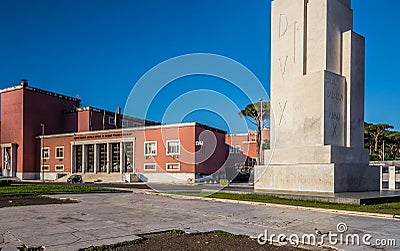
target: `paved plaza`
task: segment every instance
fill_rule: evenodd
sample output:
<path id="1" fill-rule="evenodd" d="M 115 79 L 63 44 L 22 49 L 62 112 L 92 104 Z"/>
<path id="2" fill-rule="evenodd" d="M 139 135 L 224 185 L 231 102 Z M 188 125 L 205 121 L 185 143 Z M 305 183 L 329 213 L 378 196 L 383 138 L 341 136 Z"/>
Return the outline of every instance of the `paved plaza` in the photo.
<path id="1" fill-rule="evenodd" d="M 189 199 L 151 194 L 143 190 L 133 190 L 133 193 L 54 195 L 59 198 L 65 197 L 77 199 L 80 203 L 57 205 L 29 206 L 4 208 L 0 208 L 0 249 L 5 250 L 17 250 L 14 248 L 23 244 L 30 246 L 45 246 L 47 250 L 72 250 L 93 245 L 109 244 L 137 238 L 139 234 L 175 229 L 180 229 L 190 232 L 220 230 L 238 234 L 247 234 L 256 237 L 267 229 L 269 234 L 296 234 L 300 236 L 304 234 L 313 234 L 317 227 L 321 232 L 336 231 L 337 223 L 346 223 L 348 227 L 347 233 L 353 233 L 361 235 L 370 234 L 375 239 L 396 239 L 398 247 L 400 243 L 400 221 L 395 219 L 346 214 L 339 212 L 328 212 L 318 209 L 308 209 L 277 205 L 270 205 L 258 203 L 237 203 L 195 199 Z M 344 250 L 376 250 L 375 246 L 344 246 Z M 383 250 L 392 250 L 397 247 L 387 247 Z"/>

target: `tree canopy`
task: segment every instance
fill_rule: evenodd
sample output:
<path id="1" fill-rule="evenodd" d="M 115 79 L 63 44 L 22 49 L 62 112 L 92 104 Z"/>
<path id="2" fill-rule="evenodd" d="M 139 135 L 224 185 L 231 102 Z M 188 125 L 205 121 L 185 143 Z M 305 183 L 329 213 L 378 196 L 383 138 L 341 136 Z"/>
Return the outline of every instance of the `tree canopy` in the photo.
<path id="1" fill-rule="evenodd" d="M 394 131 L 392 130 L 394 127 L 388 124 L 375 124 L 365 123 L 364 130 L 364 141 L 365 147 L 369 149 L 370 155 L 371 160 L 400 160 L 400 132 Z"/>

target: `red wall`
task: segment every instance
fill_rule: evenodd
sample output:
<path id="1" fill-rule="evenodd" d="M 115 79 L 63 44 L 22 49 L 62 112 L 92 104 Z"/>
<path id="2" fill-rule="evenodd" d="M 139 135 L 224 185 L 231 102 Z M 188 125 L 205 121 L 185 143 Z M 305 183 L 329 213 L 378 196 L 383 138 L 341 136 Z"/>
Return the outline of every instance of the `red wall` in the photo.
<path id="1" fill-rule="evenodd" d="M 90 108 L 86 110 L 81 110 L 77 112 L 78 120 L 78 132 L 94 131 L 98 130 L 109 129 L 114 129 L 121 128 L 121 121 L 122 115 L 117 116 L 118 121 L 117 122 L 118 126 L 110 124 L 109 123 L 109 118 L 111 117 L 115 119 L 115 113 L 110 112 L 106 111 L 105 114 L 105 118 L 104 115 L 104 111 Z M 104 118 L 104 124 L 103 121 L 103 116 Z M 91 129 L 90 126 L 90 122 L 91 124 Z"/>
<path id="2" fill-rule="evenodd" d="M 79 102 L 74 101 L 49 95 L 35 91 L 24 89 L 24 110 L 23 114 L 24 118 L 23 132 L 24 137 L 23 142 L 24 153 L 23 160 L 23 168 L 25 172 L 34 172 L 39 165 L 39 161 L 40 151 L 35 151 L 35 146 L 36 142 L 35 137 L 41 134 L 41 123 L 45 124 L 45 133 L 46 135 L 50 134 L 63 133 L 65 128 L 72 127 L 69 123 L 74 124 L 76 121 L 65 121 L 64 118 L 65 112 L 79 106 Z"/>
<path id="3" fill-rule="evenodd" d="M 73 134 L 61 136 L 47 137 L 44 140 L 44 146 L 50 147 L 50 159 L 46 160 L 44 164 L 50 165 L 50 172 L 55 172 L 55 164 L 64 164 L 64 172 L 71 172 L 71 142 L 77 142 L 90 140 L 107 139 L 122 139 L 121 132 L 126 135 L 124 139 L 135 138 L 135 172 L 144 173 L 144 163 L 153 163 L 157 164 L 157 170 L 152 172 L 166 172 L 191 173 L 200 172 L 204 174 L 211 174 L 223 167 L 227 156 L 227 148 L 225 144 L 225 136 L 224 132 L 217 131 L 208 129 L 198 125 L 187 125 L 183 126 L 168 126 L 148 127 L 144 130 L 143 128 L 106 131 L 101 131 L 89 133 L 80 133 L 76 134 L 75 139 Z M 181 146 L 179 157 L 166 155 L 166 142 L 169 140 L 180 140 Z M 157 141 L 157 156 L 151 156 L 146 158 L 144 154 L 144 141 Z M 210 153 L 209 157 L 196 166 L 195 161 L 201 160 L 204 153 L 200 148 L 195 146 L 197 140 L 201 140 L 206 150 L 206 155 Z M 55 158 L 55 148 L 58 146 L 64 146 L 64 153 L 65 155 L 63 160 L 59 160 Z M 180 171 L 166 171 L 166 163 L 180 163 Z M 40 148 L 41 140 L 36 140 L 38 150 Z M 216 143 L 216 147 L 209 147 L 210 145 Z"/>
<path id="4" fill-rule="evenodd" d="M 23 144 L 22 130 L 23 126 L 22 122 L 23 120 L 23 90 L 15 90 L 15 91 L 3 93 L 1 95 L 1 118 L 2 122 L 1 139 L 1 143 L 18 143 L 17 168 L 17 172 L 22 172 L 23 150 L 22 146 Z"/>
<path id="5" fill-rule="evenodd" d="M 170 127 L 158 128 L 135 131 L 136 142 L 135 165 L 135 169 L 139 172 L 143 172 L 145 163 L 157 163 L 157 168 L 156 172 L 166 172 L 166 163 L 180 163 L 180 173 L 194 173 L 195 169 L 194 165 L 195 157 L 194 151 L 195 149 L 195 133 L 194 126 L 186 126 L 184 127 Z M 172 156 L 166 154 L 166 144 L 167 140 L 180 140 L 181 147 L 179 157 L 175 158 Z M 144 155 L 144 141 L 157 141 L 157 156 L 150 156 L 146 158 Z M 177 171 L 168 171 L 172 173 Z"/>
<path id="6" fill-rule="evenodd" d="M 225 143 L 225 132 L 215 130 L 204 127 L 200 125 L 196 127 L 196 139 L 199 143 L 196 147 L 196 161 L 197 165 L 196 173 L 207 174 L 211 174 L 219 171 L 223 172 L 226 162 L 228 154 L 228 149 Z"/>
<path id="7" fill-rule="evenodd" d="M 65 120 L 65 110 L 71 110 L 79 105 L 79 101 L 70 100 L 60 97 L 25 88 L 14 90 L 2 93 L 1 106 L 2 122 L 1 143 L 18 143 L 17 172 L 34 172 L 39 170 L 40 149 L 37 148 L 35 136 L 42 134 L 40 123 L 45 124 L 45 134 L 50 134 L 66 132 L 65 130 L 74 129 L 75 120 Z"/>
<path id="8" fill-rule="evenodd" d="M 50 158 L 48 159 L 42 160 L 41 159 L 39 164 L 42 165 L 42 164 L 51 166 L 49 172 L 56 172 L 55 169 L 55 165 L 64 165 L 64 169 L 61 173 L 67 172 L 71 172 L 71 143 L 69 143 L 73 141 L 73 137 L 72 135 L 70 136 L 57 136 L 49 138 L 45 137 L 44 139 L 36 139 L 37 149 L 41 149 L 42 142 L 44 147 L 49 147 L 50 149 Z M 60 147 L 58 146 L 64 146 L 64 158 L 62 159 L 56 159 L 55 155 L 56 153 L 56 147 Z M 40 154 L 38 151 L 38 156 L 40 156 Z"/>
<path id="9" fill-rule="evenodd" d="M 242 154 L 252 158 L 257 158 L 256 136 L 257 135 L 253 133 L 249 133 L 247 134 L 236 134 L 226 135 L 226 144 L 235 148 L 236 146 L 240 146 Z M 268 129 L 264 129 L 263 132 L 262 139 L 265 140 L 269 140 L 270 138 L 270 130 Z"/>
<path id="10" fill-rule="evenodd" d="M 89 131 L 89 126 L 90 116 L 89 118 L 90 111 L 86 110 L 87 111 L 82 111 L 78 112 L 78 132 L 82 132 Z"/>

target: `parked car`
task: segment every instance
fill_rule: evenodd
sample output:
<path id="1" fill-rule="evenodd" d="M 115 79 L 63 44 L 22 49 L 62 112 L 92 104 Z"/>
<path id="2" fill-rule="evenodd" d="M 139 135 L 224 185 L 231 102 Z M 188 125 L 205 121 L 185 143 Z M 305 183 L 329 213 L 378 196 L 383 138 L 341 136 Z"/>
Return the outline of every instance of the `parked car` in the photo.
<path id="1" fill-rule="evenodd" d="M 80 175 L 73 175 L 71 176 L 67 179 L 67 183 L 82 183 L 83 179 L 82 181 L 82 176 Z"/>

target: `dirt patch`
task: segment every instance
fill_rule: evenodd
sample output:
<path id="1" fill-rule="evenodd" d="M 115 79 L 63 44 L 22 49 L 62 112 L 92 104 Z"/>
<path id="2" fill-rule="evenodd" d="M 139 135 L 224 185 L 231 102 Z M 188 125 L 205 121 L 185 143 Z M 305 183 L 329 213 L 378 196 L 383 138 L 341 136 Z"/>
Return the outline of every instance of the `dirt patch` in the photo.
<path id="1" fill-rule="evenodd" d="M 3 195 L 1 196 L 0 197 L 0 208 L 7 207 L 20 206 L 37 205 L 56 204 L 60 204 L 75 203 L 78 201 L 67 199 L 61 199 L 51 198 L 46 196 L 34 195 Z"/>
<path id="2" fill-rule="evenodd" d="M 183 251 L 190 250 L 194 251 L 213 250 L 219 251 L 226 250 L 238 251 L 247 250 L 271 250 L 276 251 L 299 250 L 325 250 L 321 248 L 313 247 L 305 249 L 297 247 L 291 246 L 259 245 L 257 240 L 244 236 L 237 236 L 227 233 L 216 231 L 218 232 L 213 232 L 194 234 L 187 234 L 173 231 L 173 232 L 156 233 L 152 234 L 141 235 L 142 239 L 126 245 L 120 246 L 115 244 L 110 246 L 97 247 L 93 247 L 81 250 L 94 250 L 120 251 L 141 250 L 153 251 L 160 250 L 166 250 Z"/>

